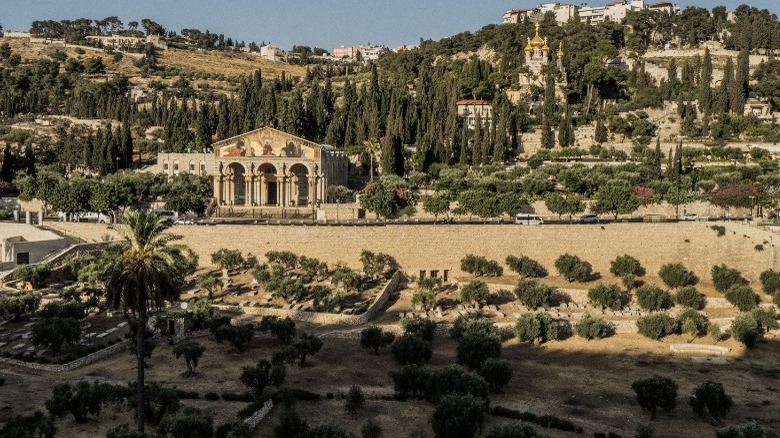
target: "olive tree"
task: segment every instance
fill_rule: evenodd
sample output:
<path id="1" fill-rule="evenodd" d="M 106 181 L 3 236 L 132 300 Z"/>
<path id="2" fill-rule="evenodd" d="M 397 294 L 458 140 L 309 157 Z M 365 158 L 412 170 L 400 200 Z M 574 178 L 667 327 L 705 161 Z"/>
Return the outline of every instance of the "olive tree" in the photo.
<path id="1" fill-rule="evenodd" d="M 660 408 L 665 412 L 669 412 L 675 409 L 678 386 L 672 379 L 656 375 L 646 379 L 633 381 L 632 388 L 636 394 L 636 398 L 638 403 L 642 409 L 650 412 L 652 420 L 656 418 L 657 409 Z"/>

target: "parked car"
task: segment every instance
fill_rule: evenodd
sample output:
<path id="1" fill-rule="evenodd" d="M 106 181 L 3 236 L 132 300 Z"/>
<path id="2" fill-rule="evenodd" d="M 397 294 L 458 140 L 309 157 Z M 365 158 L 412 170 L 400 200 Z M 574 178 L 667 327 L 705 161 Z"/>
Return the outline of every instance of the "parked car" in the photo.
<path id="1" fill-rule="evenodd" d="M 172 221 L 176 220 L 177 216 L 175 212 L 161 208 L 156 208 L 151 211 L 151 212 L 161 217 L 163 217 Z"/>
<path id="2" fill-rule="evenodd" d="M 684 215 L 680 216 L 680 220 L 685 221 L 697 221 L 701 220 L 701 219 L 699 215 L 695 213 L 685 213 Z"/>
<path id="3" fill-rule="evenodd" d="M 585 214 L 576 219 L 577 224 L 578 223 L 598 223 L 599 219 L 598 215 L 594 214 Z"/>
<path id="4" fill-rule="evenodd" d="M 514 222 L 515 224 L 532 225 L 540 225 L 544 223 L 542 219 L 536 214 L 519 213 L 515 215 Z"/>
<path id="5" fill-rule="evenodd" d="M 192 225 L 194 224 L 194 220 L 190 218 L 186 217 L 178 217 L 174 222 L 174 224 L 179 225 Z"/>

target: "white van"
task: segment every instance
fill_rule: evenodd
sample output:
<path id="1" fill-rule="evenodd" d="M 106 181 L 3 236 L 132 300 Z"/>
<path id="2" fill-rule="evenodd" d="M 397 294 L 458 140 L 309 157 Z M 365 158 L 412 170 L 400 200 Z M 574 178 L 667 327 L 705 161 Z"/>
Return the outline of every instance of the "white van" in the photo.
<path id="1" fill-rule="evenodd" d="M 514 222 L 515 224 L 530 225 L 539 225 L 543 224 L 543 220 L 539 216 L 535 214 L 523 213 L 519 213 L 515 215 Z"/>

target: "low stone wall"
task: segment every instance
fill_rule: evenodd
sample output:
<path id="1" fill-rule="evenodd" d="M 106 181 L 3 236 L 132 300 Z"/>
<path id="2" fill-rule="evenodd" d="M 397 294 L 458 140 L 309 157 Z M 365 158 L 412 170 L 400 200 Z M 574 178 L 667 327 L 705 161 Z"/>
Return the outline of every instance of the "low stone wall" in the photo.
<path id="1" fill-rule="evenodd" d="M 245 419 L 244 421 L 252 430 L 269 414 L 273 407 L 273 400 L 269 400 L 264 403 L 263 407 L 259 410 L 254 412 L 251 416 Z"/>
<path id="2" fill-rule="evenodd" d="M 0 358 L 0 363 L 36 370 L 52 372 L 67 372 L 89 364 L 101 359 L 111 356 L 128 348 L 132 342 L 131 340 L 125 340 L 71 362 L 63 364 L 41 364 L 21 361 L 16 359 L 6 358 Z"/>
<path id="3" fill-rule="evenodd" d="M 46 263 L 51 267 L 55 266 L 59 263 L 63 261 L 68 257 L 72 255 L 80 255 L 100 251 L 113 242 L 101 242 L 97 243 L 86 243 L 73 245 L 63 250 L 48 257 L 41 261 Z"/>
<path id="4" fill-rule="evenodd" d="M 728 347 L 703 344 L 672 344 L 669 349 L 675 353 L 698 354 L 702 354 L 719 356 L 723 356 L 728 354 L 730 350 Z"/>
<path id="5" fill-rule="evenodd" d="M 384 286 L 365 313 L 358 315 L 333 314 L 320 312 L 314 312 L 301 310 L 281 309 L 220 305 L 211 306 L 221 311 L 239 313 L 243 315 L 256 316 L 276 316 L 280 318 L 284 318 L 288 317 L 296 321 L 318 324 L 325 324 L 346 325 L 353 326 L 365 324 L 372 320 L 378 313 L 382 311 L 389 298 L 390 294 L 397 288 L 403 274 L 399 271 L 396 271 L 391 278 Z"/>

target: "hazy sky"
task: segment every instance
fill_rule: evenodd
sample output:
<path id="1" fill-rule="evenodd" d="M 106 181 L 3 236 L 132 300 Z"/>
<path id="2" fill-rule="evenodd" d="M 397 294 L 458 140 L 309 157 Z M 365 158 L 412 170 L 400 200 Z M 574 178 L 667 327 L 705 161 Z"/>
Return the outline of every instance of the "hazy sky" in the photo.
<path id="1" fill-rule="evenodd" d="M 220 1 L 193 0 L 0 0 L 0 24 L 7 30 L 27 30 L 32 20 L 85 18 L 99 19 L 115 15 L 125 22 L 150 18 L 162 24 L 166 29 L 178 32 L 185 27 L 211 31 L 249 42 L 270 42 L 284 49 L 290 49 L 294 44 L 322 47 L 328 50 L 335 46 L 364 43 L 381 44 L 392 47 L 398 44 L 416 44 L 421 37 L 436 39 L 468 30 L 475 31 L 487 24 L 501 22 L 501 16 L 507 9 L 534 7 L 540 0 L 386 0 L 382 1 L 360 0 L 227 0 Z M 721 4 L 732 10 L 746 0 L 679 0 L 680 6 L 693 5 L 710 8 Z M 751 5 L 780 14 L 780 0 L 753 0 Z M 590 1 L 591 6 L 605 3 L 609 0 Z"/>

